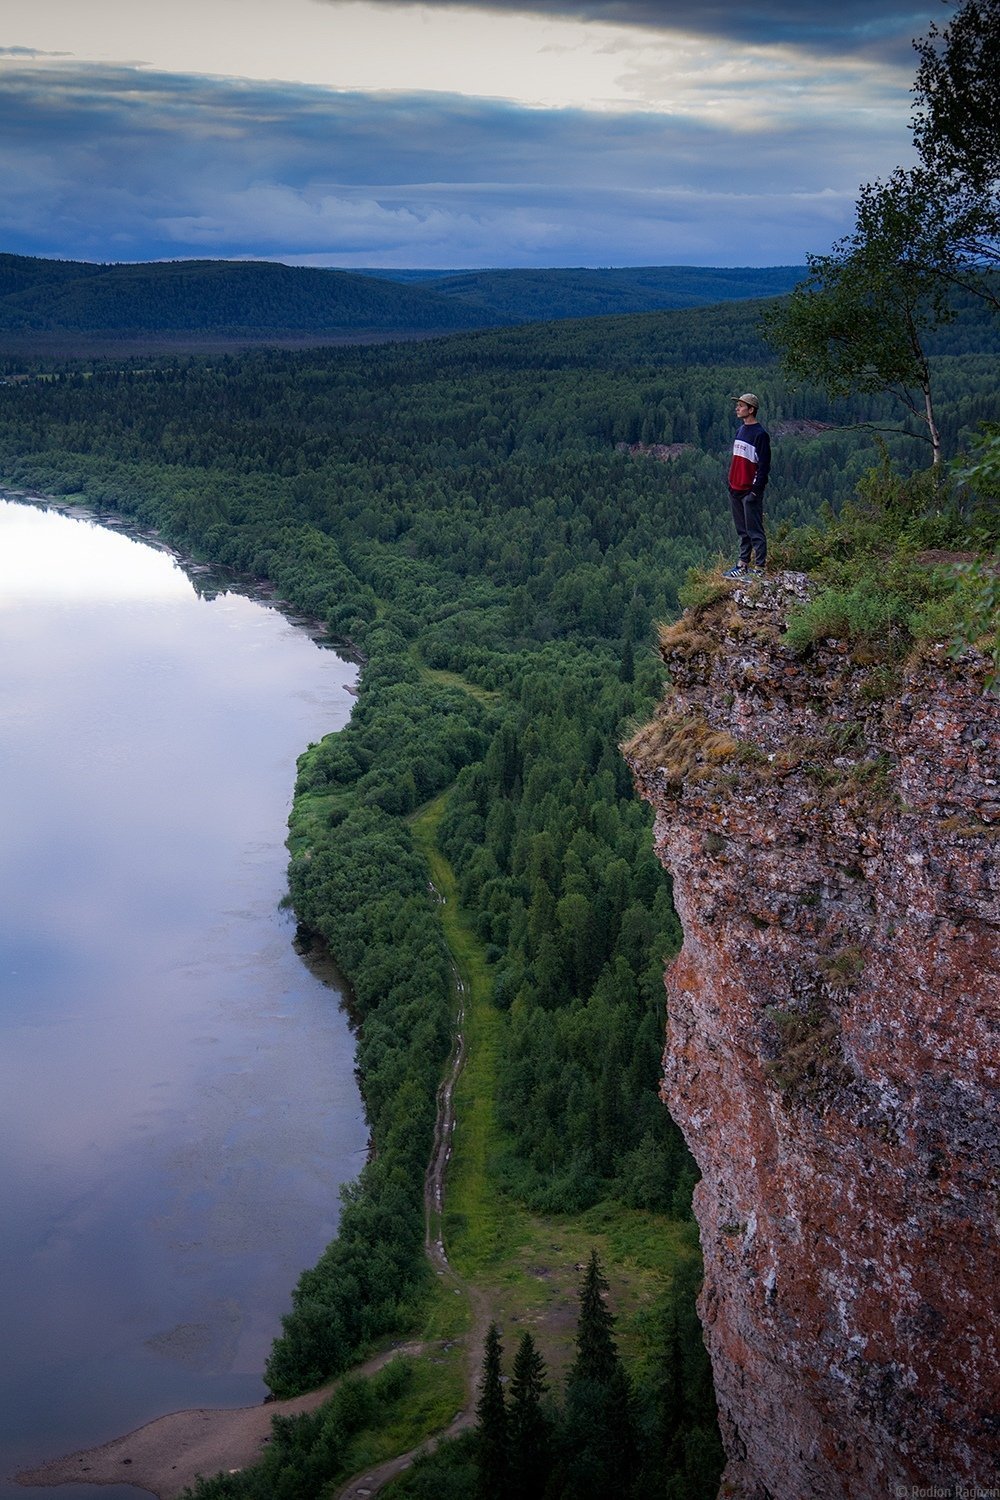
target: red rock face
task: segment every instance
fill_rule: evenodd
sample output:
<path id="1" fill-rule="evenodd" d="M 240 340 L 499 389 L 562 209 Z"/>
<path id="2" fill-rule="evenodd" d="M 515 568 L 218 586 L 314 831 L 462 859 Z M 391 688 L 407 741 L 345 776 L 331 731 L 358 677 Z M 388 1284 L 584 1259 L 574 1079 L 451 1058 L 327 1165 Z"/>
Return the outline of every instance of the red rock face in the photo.
<path id="1" fill-rule="evenodd" d="M 1000 1073 L 1000 699 L 983 695 L 985 664 L 973 655 L 952 663 L 943 647 L 891 680 L 881 666 L 860 664 L 832 642 L 797 660 L 779 643 L 786 607 L 806 587 L 801 575 L 784 575 L 712 607 L 710 618 L 673 628 L 663 644 L 673 686 L 658 718 L 626 748 L 640 791 L 656 807 L 655 846 L 672 879 L 685 942 L 669 973 L 665 1097 L 703 1173 L 695 1201 L 707 1271 L 700 1311 L 712 1360 L 728 1461 L 721 1494 L 758 1500 L 885 1500 L 894 1495 L 1000 1493 L 1000 1407 L 997 1113 Z"/>

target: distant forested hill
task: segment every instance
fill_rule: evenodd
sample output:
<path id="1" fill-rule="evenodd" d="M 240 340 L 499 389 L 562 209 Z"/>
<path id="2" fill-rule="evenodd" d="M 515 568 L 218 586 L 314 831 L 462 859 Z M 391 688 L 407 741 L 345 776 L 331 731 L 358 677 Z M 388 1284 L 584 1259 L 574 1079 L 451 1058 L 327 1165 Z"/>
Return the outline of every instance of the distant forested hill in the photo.
<path id="1" fill-rule="evenodd" d="M 715 268 L 676 266 L 614 268 L 505 269 L 431 273 L 375 271 L 362 273 L 406 281 L 419 277 L 423 285 L 484 314 L 483 321 L 493 323 L 533 321 L 688 308 L 729 301 L 785 294 L 805 276 L 806 266 Z"/>
<path id="2" fill-rule="evenodd" d="M 404 286 L 336 270 L 289 267 L 265 262 L 187 261 L 125 265 L 96 265 L 1 255 L 0 260 L 0 330 L 21 334 L 56 330 L 117 335 L 138 332 L 210 332 L 266 338 L 268 334 L 321 335 L 355 333 L 443 332 L 482 325 L 485 320 L 477 311 L 418 286 Z"/>
<path id="3" fill-rule="evenodd" d="M 52 294 L 67 283 L 98 275 L 106 268 L 93 264 L 4 254 L 0 254 L 0 297 L 5 305 L 9 298 L 11 306 L 15 306 L 21 294 L 45 290 Z"/>
<path id="4" fill-rule="evenodd" d="M 459 272 L 358 272 L 285 266 L 268 262 L 190 261 L 105 265 L 0 255 L 0 346 L 30 352 L 76 353 L 73 338 L 112 339 L 121 345 L 210 339 L 246 343 L 360 341 L 445 333 L 470 328 L 689 307 L 784 293 L 801 278 L 803 268 L 719 269 L 660 267 L 611 270 L 562 269 Z"/>

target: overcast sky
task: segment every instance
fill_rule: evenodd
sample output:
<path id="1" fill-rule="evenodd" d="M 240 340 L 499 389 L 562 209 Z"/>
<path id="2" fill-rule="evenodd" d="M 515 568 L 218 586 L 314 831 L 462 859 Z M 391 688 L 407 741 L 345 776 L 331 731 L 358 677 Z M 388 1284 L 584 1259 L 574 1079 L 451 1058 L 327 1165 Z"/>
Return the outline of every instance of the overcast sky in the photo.
<path id="1" fill-rule="evenodd" d="M 911 160 L 908 120 L 915 58 L 910 42 L 952 13 L 942 0 L 762 0 L 756 7 L 710 0 L 532 0 L 454 5 L 435 0 L 2 0 L 0 33 L 0 251 L 103 261 L 193 257 L 251 257 L 314 265 L 403 267 L 799 264 L 850 227 L 857 186 Z"/>

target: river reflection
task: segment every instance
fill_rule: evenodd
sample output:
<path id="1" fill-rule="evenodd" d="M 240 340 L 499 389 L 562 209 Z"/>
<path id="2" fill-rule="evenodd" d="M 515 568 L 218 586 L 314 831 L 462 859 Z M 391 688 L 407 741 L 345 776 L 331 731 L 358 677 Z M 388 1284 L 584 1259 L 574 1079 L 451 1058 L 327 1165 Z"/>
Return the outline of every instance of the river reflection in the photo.
<path id="1" fill-rule="evenodd" d="M 337 997 L 294 953 L 292 919 L 279 911 L 286 859 L 283 842 L 296 756 L 309 741 L 347 722 L 355 670 L 274 609 L 233 593 L 201 598 L 171 555 L 78 519 L 2 500 L 0 507 L 0 1041 L 0 1196 L 5 1212 L 0 1264 L 0 1326 L 5 1331 L 0 1419 L 2 1500 L 31 1493 L 9 1483 L 14 1469 L 98 1442 L 177 1407 L 250 1404 L 264 1395 L 260 1371 L 298 1271 L 315 1259 L 336 1228 L 339 1184 L 359 1171 L 367 1142 L 354 1075 L 354 1043 Z M 63 1495 L 96 1500 L 107 1491 L 73 1485 Z"/>

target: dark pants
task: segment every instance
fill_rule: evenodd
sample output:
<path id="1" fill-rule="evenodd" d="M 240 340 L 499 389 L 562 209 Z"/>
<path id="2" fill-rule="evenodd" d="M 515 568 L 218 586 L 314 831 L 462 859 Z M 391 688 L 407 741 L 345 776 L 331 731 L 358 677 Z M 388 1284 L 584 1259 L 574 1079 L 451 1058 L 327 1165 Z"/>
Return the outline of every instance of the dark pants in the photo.
<path id="1" fill-rule="evenodd" d="M 752 552 L 756 554 L 757 567 L 764 568 L 766 560 L 766 540 L 763 523 L 763 497 L 756 495 L 753 491 L 743 492 L 730 491 L 733 520 L 740 539 L 739 561 L 741 566 L 749 566 Z"/>

